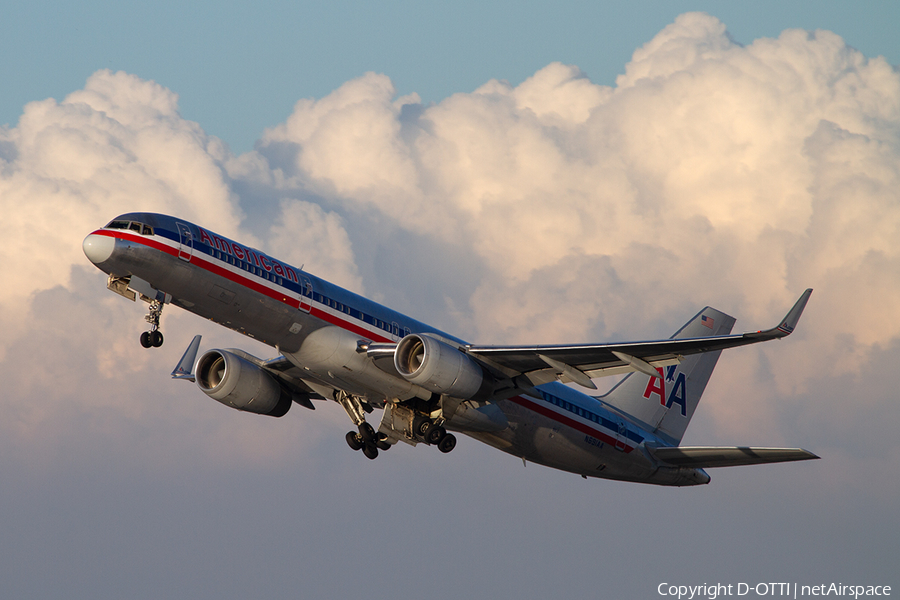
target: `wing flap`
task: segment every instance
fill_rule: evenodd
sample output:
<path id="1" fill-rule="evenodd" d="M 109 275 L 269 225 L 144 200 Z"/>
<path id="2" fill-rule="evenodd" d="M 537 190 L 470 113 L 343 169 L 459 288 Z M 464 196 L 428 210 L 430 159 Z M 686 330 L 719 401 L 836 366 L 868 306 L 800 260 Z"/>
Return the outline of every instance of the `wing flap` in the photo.
<path id="1" fill-rule="evenodd" d="M 711 468 L 772 463 L 818 459 L 818 456 L 806 450 L 795 448 L 726 447 L 685 446 L 687 447 L 669 447 L 647 448 L 651 455 L 660 462 L 673 466 L 695 468 Z"/>
<path id="2" fill-rule="evenodd" d="M 315 407 L 311 401 L 313 399 L 325 400 L 326 398 L 311 388 L 307 383 L 297 376 L 299 373 L 299 369 L 283 356 L 278 357 L 264 361 L 260 366 L 264 369 L 271 375 L 280 381 L 280 383 L 292 393 L 294 401 L 308 409 L 315 410 Z"/>

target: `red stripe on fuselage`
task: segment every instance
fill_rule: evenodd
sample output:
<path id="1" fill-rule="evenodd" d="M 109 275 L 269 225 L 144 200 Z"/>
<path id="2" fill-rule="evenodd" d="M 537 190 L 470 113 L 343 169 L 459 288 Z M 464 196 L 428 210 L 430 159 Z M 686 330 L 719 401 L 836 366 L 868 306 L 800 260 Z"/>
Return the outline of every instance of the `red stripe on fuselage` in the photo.
<path id="1" fill-rule="evenodd" d="M 302 301 L 278 292 L 251 279 L 233 272 L 209 261 L 201 256 L 193 254 L 189 263 L 230 281 L 299 310 Z M 510 398 L 512 402 L 615 447 L 618 441 L 613 437 L 581 422 L 561 414 L 539 403 L 521 396 Z M 389 338 L 375 333 L 314 306 L 311 301 L 302 303 L 310 307 L 309 314 L 318 319 L 374 341 L 389 342 Z M 175 257 L 179 255 L 179 250 L 149 237 L 131 233 L 124 230 L 98 230 L 92 233 L 138 243 Z M 634 448 L 626 443 L 623 452 L 630 453 Z"/>
<path id="2" fill-rule="evenodd" d="M 522 396 L 517 396 L 509 399 L 513 402 L 521 406 L 595 438 L 614 447 L 616 446 L 617 440 L 613 437 L 572 418 L 562 415 L 546 406 Z M 623 452 L 628 453 L 635 448 L 622 441 L 626 444 Z"/>
<path id="3" fill-rule="evenodd" d="M 193 254 L 189 262 L 193 265 L 220 276 L 230 281 L 299 310 L 302 303 L 304 311 L 309 307 L 309 314 L 321 320 L 377 342 L 390 342 L 388 338 L 365 329 L 354 323 L 339 318 L 332 314 L 313 306 L 311 301 L 305 302 L 293 297 L 278 292 L 247 277 L 240 275 L 213 263 L 201 256 Z M 98 230 L 92 233 L 138 243 L 170 255 L 176 257 L 180 254 L 177 249 L 162 243 L 150 237 L 134 234 L 124 230 Z"/>

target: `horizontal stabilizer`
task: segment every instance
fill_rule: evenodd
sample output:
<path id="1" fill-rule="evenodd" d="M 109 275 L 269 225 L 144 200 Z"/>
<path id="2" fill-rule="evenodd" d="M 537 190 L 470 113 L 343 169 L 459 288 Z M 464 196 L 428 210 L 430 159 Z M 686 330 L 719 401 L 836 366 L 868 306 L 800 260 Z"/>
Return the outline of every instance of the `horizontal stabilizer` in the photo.
<path id="1" fill-rule="evenodd" d="M 789 448 L 729 447 L 687 446 L 685 447 L 666 447 L 648 448 L 651 455 L 659 461 L 668 465 L 693 468 L 710 468 L 818 459 L 817 455 L 802 449 Z"/>

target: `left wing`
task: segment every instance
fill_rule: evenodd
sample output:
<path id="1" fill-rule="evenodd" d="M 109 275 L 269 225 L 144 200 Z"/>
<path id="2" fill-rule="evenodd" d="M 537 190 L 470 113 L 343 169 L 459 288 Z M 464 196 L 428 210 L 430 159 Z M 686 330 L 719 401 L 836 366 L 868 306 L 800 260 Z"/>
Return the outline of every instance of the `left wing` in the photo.
<path id="1" fill-rule="evenodd" d="M 466 353 L 511 378 L 525 374 L 535 385 L 557 379 L 572 381 L 585 387 L 597 389 L 590 378 L 637 371 L 659 378 L 657 368 L 679 363 L 687 355 L 721 350 L 781 338 L 793 332 L 813 290 L 807 289 L 779 324 L 771 329 L 737 335 L 727 335 L 607 344 L 508 347 L 467 345 L 462 348 Z"/>
<path id="2" fill-rule="evenodd" d="M 279 356 L 268 360 L 262 360 L 240 350 L 232 349 L 231 351 L 240 355 L 240 357 L 252 363 L 273 377 L 286 390 L 291 393 L 293 401 L 307 408 L 315 410 L 312 399 L 326 399 L 293 374 L 298 369 L 283 356 Z M 172 378 L 194 382 L 196 378 L 194 368 L 202 336 L 198 334 L 194 337 L 180 360 L 171 374 Z"/>

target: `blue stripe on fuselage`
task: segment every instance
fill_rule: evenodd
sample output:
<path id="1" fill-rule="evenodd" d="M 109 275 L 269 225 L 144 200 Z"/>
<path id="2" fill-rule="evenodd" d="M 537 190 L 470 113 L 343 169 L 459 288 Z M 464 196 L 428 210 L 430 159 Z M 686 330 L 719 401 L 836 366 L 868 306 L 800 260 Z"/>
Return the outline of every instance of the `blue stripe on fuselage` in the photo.
<path id="1" fill-rule="evenodd" d="M 288 290 L 305 304 L 311 305 L 311 314 L 331 324 L 336 325 L 360 335 L 375 337 L 374 341 L 387 341 L 412 333 L 433 333 L 464 345 L 462 340 L 433 328 L 374 302 L 271 257 L 257 250 L 206 230 L 207 236 L 202 235 L 201 228 L 191 223 L 165 215 L 153 213 L 130 213 L 119 216 L 115 220 L 143 222 L 154 227 L 154 233 L 178 245 L 180 238 L 176 223 L 182 223 L 190 227 L 193 238 L 193 255 L 202 254 L 204 260 L 228 273 L 216 272 L 237 284 L 254 289 L 258 283 L 250 279 L 255 285 L 248 285 L 247 274 L 264 282 L 264 287 L 271 289 L 275 287 Z M 246 253 L 244 259 L 239 258 L 234 251 L 227 252 L 223 243 L 217 248 L 203 241 L 205 236 L 227 243 L 231 248 L 238 247 L 245 253 L 250 251 L 252 256 L 264 257 L 273 263 L 281 265 L 286 273 L 293 272 L 297 274 L 298 282 L 287 276 L 280 276 L 252 263 Z M 312 298 L 305 294 L 304 279 L 308 279 L 312 286 Z M 227 266 L 239 268 L 244 273 L 234 274 Z M 258 272 L 276 276 L 275 281 Z M 209 270 L 204 265 L 194 265 Z"/>
<path id="2" fill-rule="evenodd" d="M 169 216 L 152 213 L 128 213 L 114 219 L 146 223 L 154 228 L 154 234 L 177 244 L 181 242 L 176 223 L 182 223 L 190 227 L 193 238 L 192 255 L 202 254 L 201 262 L 191 262 L 194 266 L 222 276 L 239 285 L 258 292 L 260 287 L 283 294 L 277 287 L 291 292 L 294 307 L 298 300 L 310 305 L 312 316 L 357 334 L 379 338 L 372 341 L 388 341 L 393 338 L 392 324 L 398 324 L 400 336 L 413 332 L 418 333 L 432 332 L 465 345 L 462 340 L 436 330 L 365 298 L 268 256 L 263 253 L 208 231 L 205 237 L 198 226 Z M 518 404 L 559 422 L 611 443 L 622 433 L 629 452 L 647 438 L 657 439 L 623 418 L 605 409 L 600 401 L 560 383 L 552 382 L 537 387 L 540 398 L 528 396 L 528 402 Z M 275 276 L 274 280 L 257 272 L 260 268 L 246 259 L 241 259 L 233 252 L 226 252 L 222 247 L 216 248 L 202 240 L 210 236 L 242 249 L 266 258 L 297 274 L 297 282 L 288 276 Z M 303 288 L 306 278 L 313 285 L 312 299 L 306 295 Z M 141 235 L 128 235 L 128 239 L 140 242 Z M 620 433 L 618 428 L 619 418 L 626 429 Z M 253 277 L 265 282 L 261 285 L 248 277 Z M 241 269 L 242 273 L 234 273 L 231 268 Z M 273 272 L 262 269 L 269 276 Z M 546 407 L 540 410 L 538 403 Z M 177 255 L 178 251 L 169 250 Z"/>
<path id="3" fill-rule="evenodd" d="M 581 425 L 578 429 L 601 439 L 607 438 L 608 443 L 613 443 L 620 434 L 629 451 L 649 437 L 653 437 L 627 420 L 605 409 L 598 400 L 558 382 L 550 382 L 536 387 L 541 395 L 540 402 L 556 408 L 540 412 L 546 416 L 563 411 L 568 414 L 567 418 Z M 625 429 L 621 433 L 619 430 L 620 421 Z M 532 401 L 538 401 L 537 397 L 529 396 Z M 593 429 L 593 433 L 588 432 L 585 428 Z"/>

